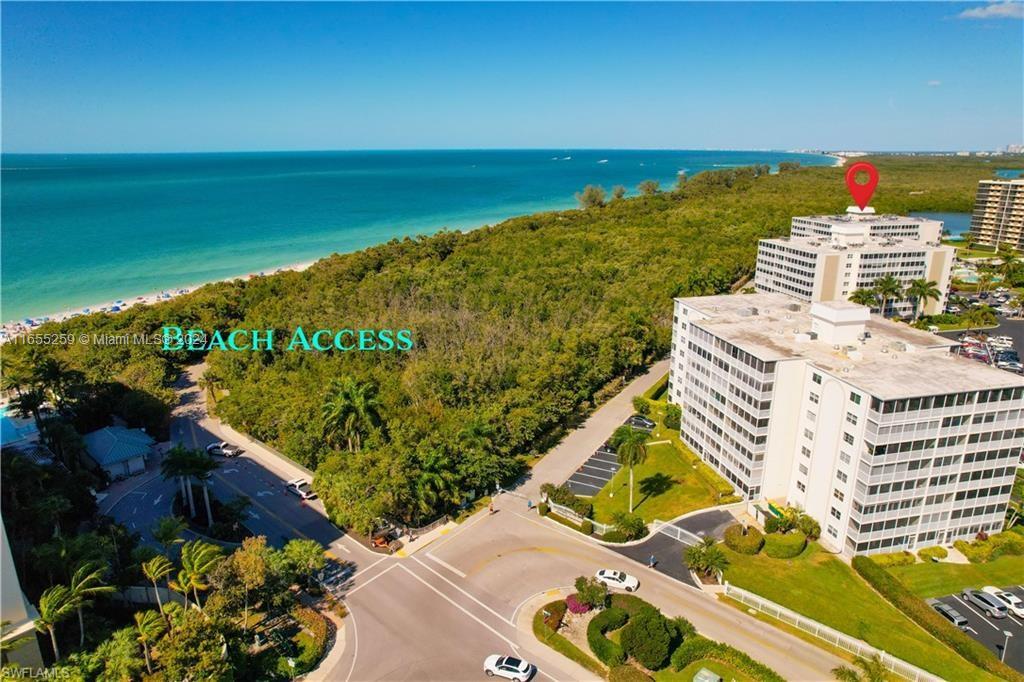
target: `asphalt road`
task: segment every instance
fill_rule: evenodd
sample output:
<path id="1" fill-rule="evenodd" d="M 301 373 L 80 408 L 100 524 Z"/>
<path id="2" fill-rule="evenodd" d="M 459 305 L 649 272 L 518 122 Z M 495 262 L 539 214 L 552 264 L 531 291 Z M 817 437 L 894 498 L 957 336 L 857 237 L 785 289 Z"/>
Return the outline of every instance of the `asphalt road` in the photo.
<path id="1" fill-rule="evenodd" d="M 1019 671 L 1024 672 L 1024 620 L 1011 614 L 1001 619 L 993 619 L 988 617 L 976 606 L 965 601 L 960 594 L 956 594 L 929 601 L 940 601 L 949 605 L 955 609 L 969 621 L 969 628 L 966 632 L 993 652 L 997 657 L 1003 655 L 1002 647 L 1007 641 L 1005 632 L 1011 633 L 1005 655 L 1004 662 Z M 1004 588 L 1024 599 L 1024 586 L 1018 585 Z"/>
<path id="2" fill-rule="evenodd" d="M 600 568 L 619 568 L 639 577 L 639 595 L 660 607 L 667 615 L 688 617 L 704 635 L 732 644 L 792 680 L 823 680 L 840 661 L 821 649 L 721 604 L 715 599 L 526 510 L 526 499 L 509 493 L 496 498 L 494 515 L 485 510 L 406 557 L 377 555 L 337 529 L 324 517 L 320 503 L 304 503 L 283 491 L 287 468 L 254 448 L 242 458 L 226 459 L 213 477 L 212 494 L 225 501 L 243 493 L 252 499 L 252 516 L 246 524 L 278 546 L 291 537 L 311 537 L 321 542 L 333 556 L 350 563 L 353 574 L 342 587 L 349 614 L 334 652 L 306 679 L 339 682 L 379 680 L 483 680 L 482 662 L 489 653 L 516 654 L 538 665 L 538 679 L 587 680 L 591 674 L 535 640 L 529 625 L 534 611 L 551 598 L 553 589 L 571 586 L 578 575 L 592 575 Z M 155 468 L 112 491 L 111 513 L 152 541 L 147 528 L 168 510 L 175 483 L 161 480 Z M 208 417 L 195 380 L 199 372 L 194 368 L 181 382 L 182 403 L 173 416 L 172 438 L 193 448 L 220 440 L 232 441 Z M 600 409 L 582 430 L 567 438 L 558 460 L 541 462 L 556 481 L 579 466 L 588 449 L 579 449 L 579 443 L 603 442 L 610 423 L 620 423 L 632 408 L 621 393 L 603 413 Z M 637 390 L 655 379 L 648 375 L 630 389 Z"/>

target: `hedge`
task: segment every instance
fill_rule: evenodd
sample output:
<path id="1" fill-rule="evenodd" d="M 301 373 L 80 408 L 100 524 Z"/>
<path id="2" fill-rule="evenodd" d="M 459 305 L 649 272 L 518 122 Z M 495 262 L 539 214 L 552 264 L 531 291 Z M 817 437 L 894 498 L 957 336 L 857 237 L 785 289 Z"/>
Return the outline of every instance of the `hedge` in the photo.
<path id="1" fill-rule="evenodd" d="M 538 504 L 538 512 L 540 516 L 547 516 L 549 512 L 549 508 L 547 504 L 543 502 Z"/>
<path id="2" fill-rule="evenodd" d="M 924 561 L 929 561 L 933 559 L 944 559 L 948 556 L 948 552 L 943 546 L 936 546 L 924 548 L 918 551 L 918 556 Z"/>
<path id="3" fill-rule="evenodd" d="M 869 557 L 865 556 L 857 556 L 852 559 L 852 566 L 872 587 L 909 618 L 955 651 L 967 661 L 999 677 L 1020 682 L 1024 682 L 1024 675 L 1001 662 L 984 646 L 951 624 L 926 603 L 912 593 L 899 581 Z"/>
<path id="4" fill-rule="evenodd" d="M 879 565 L 887 568 L 889 567 L 909 565 L 916 563 L 915 555 L 908 551 L 901 551 L 899 552 L 876 554 L 872 555 L 872 559 Z"/>
<path id="5" fill-rule="evenodd" d="M 962 553 L 973 563 L 984 563 L 1005 555 L 1019 555 L 1024 554 L 1024 536 L 1011 532 L 1002 532 L 990 536 L 984 540 L 977 540 L 969 543 L 960 539 L 954 543 L 954 547 Z"/>
<path id="6" fill-rule="evenodd" d="M 650 606 L 646 601 L 632 594 L 615 592 L 611 594 L 610 605 L 624 611 L 630 616 L 637 614 L 643 608 Z"/>
<path id="7" fill-rule="evenodd" d="M 676 630 L 673 624 L 658 610 L 652 606 L 648 606 L 630 618 L 621 632 L 620 642 L 625 652 L 648 670 L 659 670 L 668 663 Z"/>
<path id="8" fill-rule="evenodd" d="M 586 535 L 592 535 L 593 531 L 593 522 L 588 519 L 584 519 L 580 524 L 580 532 Z"/>
<path id="9" fill-rule="evenodd" d="M 545 610 L 551 611 L 561 603 L 564 610 L 564 602 L 556 601 L 546 605 L 535 614 L 533 620 L 533 633 L 537 639 L 555 651 L 574 661 L 593 673 L 601 677 L 605 676 L 605 671 L 602 665 L 563 636 L 550 629 L 545 623 L 543 614 Z"/>
<path id="10" fill-rule="evenodd" d="M 301 650 L 296 660 L 296 670 L 300 672 L 307 672 L 315 667 L 325 653 L 330 635 L 330 627 L 326 618 L 313 609 L 303 606 L 298 606 L 291 612 L 294 618 L 311 636 L 311 647 L 301 646 Z"/>
<path id="11" fill-rule="evenodd" d="M 615 543 L 624 543 L 630 541 L 626 534 L 614 529 L 604 534 L 601 538 L 604 542 Z"/>
<path id="12" fill-rule="evenodd" d="M 740 524 L 734 524 L 726 529 L 724 536 L 724 541 L 727 547 L 741 554 L 750 555 L 754 555 L 758 553 L 764 544 L 764 536 L 760 531 L 752 527 L 747 528 L 744 535 L 744 527 Z"/>
<path id="13" fill-rule="evenodd" d="M 587 631 L 587 641 L 592 651 L 600 661 L 612 668 L 625 662 L 626 658 L 625 652 L 621 646 L 605 637 L 606 632 L 620 628 L 628 621 L 629 617 L 626 611 L 613 607 L 601 612 L 590 621 Z"/>
<path id="14" fill-rule="evenodd" d="M 625 664 L 611 668 L 607 678 L 608 682 L 652 682 L 652 678 L 637 668 L 631 665 Z"/>
<path id="15" fill-rule="evenodd" d="M 550 483 L 546 483 L 541 486 L 541 491 L 549 501 L 571 508 L 578 515 L 585 518 L 592 516 L 593 506 L 591 502 L 576 496 L 570 488 L 564 484 L 559 486 L 556 486 Z"/>
<path id="16" fill-rule="evenodd" d="M 780 559 L 789 559 L 797 556 L 803 551 L 807 543 L 806 535 L 797 530 L 784 534 L 771 534 L 765 537 L 765 554 L 770 557 Z"/>
<path id="17" fill-rule="evenodd" d="M 755 679 L 767 682 L 785 682 L 784 678 L 770 668 L 752 658 L 743 652 L 723 643 L 713 641 L 699 635 L 694 635 L 686 638 L 673 654 L 671 658 L 672 668 L 677 672 L 682 670 L 692 663 L 706 659 L 714 660 L 729 666 Z"/>

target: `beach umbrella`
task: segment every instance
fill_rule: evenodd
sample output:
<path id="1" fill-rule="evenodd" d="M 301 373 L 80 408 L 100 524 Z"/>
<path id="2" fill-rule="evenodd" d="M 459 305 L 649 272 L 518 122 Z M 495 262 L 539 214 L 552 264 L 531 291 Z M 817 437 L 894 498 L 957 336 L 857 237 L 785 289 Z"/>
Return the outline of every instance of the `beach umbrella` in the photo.
<path id="1" fill-rule="evenodd" d="M 88 308 L 84 308 L 82 311 L 82 312 L 87 314 L 91 312 L 92 311 Z"/>
<path id="2" fill-rule="evenodd" d="M 116 306 L 114 306 L 110 308 L 110 312 L 120 312 L 121 310 L 121 308 L 120 307 L 115 305 Z"/>
<path id="3" fill-rule="evenodd" d="M 27 318 L 24 320 L 24 324 L 31 325 L 35 322 L 32 319 L 28 318 Z"/>

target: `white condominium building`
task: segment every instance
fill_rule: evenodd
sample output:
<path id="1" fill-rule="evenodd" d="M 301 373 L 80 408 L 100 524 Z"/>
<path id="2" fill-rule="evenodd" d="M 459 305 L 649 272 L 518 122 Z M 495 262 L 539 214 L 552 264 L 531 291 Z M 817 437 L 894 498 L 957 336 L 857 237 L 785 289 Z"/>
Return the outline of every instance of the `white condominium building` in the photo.
<path id="1" fill-rule="evenodd" d="M 922 307 L 924 314 L 937 314 L 943 310 L 951 281 L 955 249 L 941 245 L 937 238 L 927 241 L 914 237 L 875 236 L 877 226 L 932 236 L 941 231 L 941 223 L 933 221 L 899 223 L 898 217 L 879 224 L 870 218 L 852 217 L 848 220 L 811 218 L 794 218 L 794 233 L 798 221 L 808 221 L 826 234 L 765 239 L 759 242 L 754 284 L 758 292 L 781 292 L 805 301 L 846 301 L 856 289 L 873 287 L 879 277 L 894 276 L 904 288 L 916 278 L 936 282 L 941 294 L 938 300 L 927 300 Z M 906 316 L 913 315 L 916 301 L 900 298 L 887 301 L 887 314 Z M 798 230 L 803 233 L 811 230 L 805 226 Z"/>
<path id="2" fill-rule="evenodd" d="M 1024 378 L 949 353 L 953 341 L 869 314 L 868 308 L 843 301 L 805 303 L 776 292 L 675 299 L 669 399 L 683 408 L 681 439 L 750 500 L 765 499 L 801 507 L 821 523 L 823 544 L 846 555 L 918 548 L 1000 530 L 1024 439 Z"/>
<path id="3" fill-rule="evenodd" d="M 941 240 L 944 225 L 942 221 L 923 218 L 892 215 L 876 215 L 872 213 L 849 213 L 840 215 L 804 216 L 791 218 L 791 237 L 814 237 L 831 238 L 835 232 L 845 232 L 849 224 L 856 224 L 865 228 L 860 232 L 867 236 L 879 238 L 906 239 L 930 242 L 937 242 Z"/>
<path id="4" fill-rule="evenodd" d="M 972 236 L 978 243 L 994 247 L 1002 243 L 1018 249 L 1024 248 L 1024 178 L 1011 180 L 984 180 L 979 182 L 970 230 Z"/>

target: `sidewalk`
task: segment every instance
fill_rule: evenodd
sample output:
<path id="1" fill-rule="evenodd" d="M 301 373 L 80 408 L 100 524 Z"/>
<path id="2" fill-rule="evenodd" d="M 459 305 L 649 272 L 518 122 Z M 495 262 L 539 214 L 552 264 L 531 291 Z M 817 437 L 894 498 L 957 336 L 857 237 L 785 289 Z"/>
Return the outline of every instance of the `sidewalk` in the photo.
<path id="1" fill-rule="evenodd" d="M 590 456 L 595 450 L 611 436 L 612 432 L 634 413 L 632 402 L 633 398 L 642 394 L 657 383 L 669 370 L 669 360 L 663 360 L 654 364 L 646 373 L 635 379 L 616 395 L 600 407 L 579 427 L 575 429 L 553 448 L 534 466 L 528 480 L 513 491 L 530 499 L 539 500 L 540 486 L 544 483 L 560 484 L 567 480 Z"/>
<path id="2" fill-rule="evenodd" d="M 602 679 L 537 639 L 533 632 L 533 618 L 537 611 L 547 603 L 563 598 L 575 590 L 562 588 L 544 591 L 532 597 L 518 608 L 515 620 L 515 626 L 519 634 L 520 645 L 531 651 L 532 661 L 543 671 L 546 667 L 544 663 L 556 662 L 554 668 L 567 671 L 571 674 L 570 680 L 591 682 Z"/>

